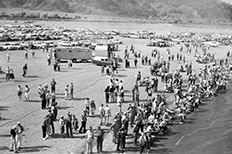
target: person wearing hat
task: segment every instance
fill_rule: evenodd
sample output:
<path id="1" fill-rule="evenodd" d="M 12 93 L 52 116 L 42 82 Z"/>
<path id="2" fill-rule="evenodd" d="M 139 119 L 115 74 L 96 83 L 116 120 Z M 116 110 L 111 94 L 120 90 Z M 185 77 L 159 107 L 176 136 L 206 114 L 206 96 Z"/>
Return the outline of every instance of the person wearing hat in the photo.
<path id="1" fill-rule="evenodd" d="M 18 122 L 16 128 L 16 144 L 18 151 L 21 147 L 22 139 L 22 134 L 24 131 L 24 127 L 20 124 L 22 123 Z"/>

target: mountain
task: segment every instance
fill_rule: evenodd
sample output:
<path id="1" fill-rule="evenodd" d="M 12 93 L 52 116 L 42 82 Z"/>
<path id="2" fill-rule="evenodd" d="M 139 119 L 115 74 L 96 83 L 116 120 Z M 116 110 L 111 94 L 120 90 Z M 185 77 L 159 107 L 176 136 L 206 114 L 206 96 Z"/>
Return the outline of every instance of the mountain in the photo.
<path id="1" fill-rule="evenodd" d="M 0 7 L 15 8 L 22 8 L 34 10 L 55 11 L 74 13 L 75 12 L 87 14 L 107 15 L 112 16 L 120 16 L 136 18 L 166 21 L 175 22 L 211 23 L 224 22 L 232 22 L 232 6 L 230 3 L 226 3 L 230 0 L 0 0 Z"/>

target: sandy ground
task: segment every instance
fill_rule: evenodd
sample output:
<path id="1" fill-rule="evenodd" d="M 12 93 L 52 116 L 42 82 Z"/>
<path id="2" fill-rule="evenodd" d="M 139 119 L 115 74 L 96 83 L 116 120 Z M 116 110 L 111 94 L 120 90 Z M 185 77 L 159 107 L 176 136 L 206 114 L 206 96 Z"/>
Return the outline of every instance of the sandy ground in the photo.
<path id="1" fill-rule="evenodd" d="M 86 64 L 74 64 L 73 69 L 67 69 L 66 63 L 62 65 L 61 72 L 53 72 L 52 67 L 47 66 L 46 59 L 48 53 L 42 53 L 42 50 L 36 50 L 36 59 L 32 59 L 30 55 L 28 60 L 24 60 L 24 51 L 10 51 L 11 57 L 11 63 L 6 63 L 6 56 L 7 52 L 0 52 L 0 66 L 4 69 L 8 66 L 12 67 L 15 72 L 15 82 L 5 82 L 3 73 L 0 76 L 0 113 L 3 118 L 0 122 L 0 154 L 10 153 L 8 151 L 10 140 L 9 132 L 11 127 L 19 121 L 24 125 L 25 129 L 23 140 L 23 148 L 19 153 L 32 153 L 61 154 L 74 153 L 78 154 L 85 150 L 85 141 L 82 135 L 74 133 L 74 138 L 61 138 L 57 137 L 48 139 L 47 141 L 42 140 L 42 134 L 41 127 L 44 116 L 47 114 L 47 110 L 43 111 L 40 109 L 41 105 L 37 93 L 37 87 L 39 84 L 50 83 L 53 77 L 57 82 L 58 110 L 58 117 L 61 115 L 65 115 L 69 111 L 77 116 L 78 120 L 80 120 L 80 116 L 84 107 L 84 98 L 88 97 L 96 102 L 97 106 L 104 102 L 104 88 L 108 85 L 110 77 L 100 74 L 100 70 L 101 68 L 90 63 Z M 204 125 L 199 125 L 190 124 L 186 126 L 173 126 L 172 130 L 177 132 L 162 138 L 153 149 L 155 153 L 186 153 L 186 143 L 190 147 L 194 147 L 199 143 L 187 143 L 188 138 L 183 138 L 183 140 L 178 143 L 179 149 L 175 146 L 181 137 L 185 135 L 185 130 L 188 135 L 190 130 L 200 129 Z M 125 69 L 123 63 L 121 68 L 119 69 L 118 78 L 123 81 L 126 90 L 131 91 L 134 81 L 135 75 L 138 71 L 142 71 L 142 76 L 146 76 L 150 75 L 149 66 L 141 66 L 139 59 L 139 67 L 135 69 L 131 63 L 132 67 L 133 68 Z M 134 44 L 136 51 L 142 51 L 142 54 L 146 55 L 150 55 L 151 48 L 145 46 L 148 42 L 148 40 L 141 40 L 123 39 L 124 44 L 120 46 L 120 51 L 116 53 L 121 56 L 126 45 Z M 30 96 L 31 102 L 28 103 L 24 102 L 19 103 L 17 98 L 16 91 L 17 85 L 25 86 L 24 85 L 28 84 L 31 90 Z M 73 82 L 74 84 L 74 95 L 75 99 L 71 101 L 66 101 L 63 99 L 64 95 L 64 86 Z M 107 153 L 113 153 L 116 148 L 111 141 L 111 135 L 107 135 L 104 144 L 104 150 Z M 214 48 L 210 51 L 217 54 L 216 58 L 222 58 L 230 47 L 221 47 L 219 48 Z M 88 118 L 87 127 L 90 125 L 96 128 L 99 124 L 99 118 Z M 27 63 L 29 67 L 29 72 L 26 78 L 21 77 L 22 68 L 25 63 Z M 196 69 L 203 66 L 196 63 L 192 55 L 186 56 L 186 61 L 193 61 L 193 68 Z M 128 106 L 128 104 L 131 101 L 131 93 L 127 91 L 126 98 L 127 104 L 123 104 L 124 111 Z M 116 104 L 109 104 L 113 114 L 117 111 Z M 171 63 L 171 70 L 175 69 L 180 65 L 175 61 Z M 202 113 L 200 113 L 195 113 L 190 117 L 194 117 L 196 123 L 201 116 L 197 115 Z M 178 45 L 171 48 L 171 52 L 176 53 L 179 49 Z M 147 99 L 143 88 L 141 88 L 142 100 Z M 125 153 L 137 153 L 133 147 Z M 166 49 L 159 49 L 165 56 L 167 54 Z M 163 90 L 165 85 L 161 84 L 159 86 L 159 90 Z M 55 125 L 56 133 L 59 133 L 58 126 L 56 122 Z M 200 146 L 197 151 L 192 151 L 192 153 L 201 153 Z M 198 139 L 200 138 L 202 134 L 198 134 Z M 168 99 L 172 100 L 171 97 L 167 95 Z M 210 134 L 205 137 L 210 139 Z M 104 53 L 96 53 L 101 55 Z M 202 123 L 204 123 L 204 119 L 202 119 Z M 94 152 L 96 152 L 96 148 L 94 148 Z"/>

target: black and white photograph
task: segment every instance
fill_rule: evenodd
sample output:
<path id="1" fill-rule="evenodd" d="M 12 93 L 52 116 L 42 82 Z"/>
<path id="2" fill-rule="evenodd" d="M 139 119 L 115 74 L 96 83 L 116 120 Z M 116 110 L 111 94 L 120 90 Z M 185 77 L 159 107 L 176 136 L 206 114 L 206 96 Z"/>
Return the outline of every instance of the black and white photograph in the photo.
<path id="1" fill-rule="evenodd" d="M 0 154 L 20 153 L 25 154 L 188 154 L 232 154 L 232 18 L 232 0 L 0 0 Z"/>

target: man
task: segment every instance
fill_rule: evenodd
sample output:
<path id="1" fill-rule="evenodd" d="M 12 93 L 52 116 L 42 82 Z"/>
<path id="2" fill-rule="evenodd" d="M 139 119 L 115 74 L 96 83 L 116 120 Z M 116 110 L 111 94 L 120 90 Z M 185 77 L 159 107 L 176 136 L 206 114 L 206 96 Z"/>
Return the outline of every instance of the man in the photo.
<path id="1" fill-rule="evenodd" d="M 22 75 L 24 78 L 27 73 L 27 70 L 28 68 L 26 63 L 23 67 L 23 73 Z"/>
<path id="2" fill-rule="evenodd" d="M 105 113 L 105 124 L 108 125 L 109 123 L 109 119 L 111 115 L 111 111 L 109 107 L 108 106 L 107 104 L 105 108 L 104 107 Z"/>
<path id="3" fill-rule="evenodd" d="M 107 88 L 105 90 L 105 95 L 106 103 L 109 103 L 110 91 L 110 87 L 108 85 Z"/>
<path id="4" fill-rule="evenodd" d="M 73 83 L 71 83 L 70 86 L 70 99 L 72 100 L 73 99 L 74 89 Z"/>
<path id="5" fill-rule="evenodd" d="M 81 118 L 81 126 L 79 130 L 79 133 L 85 133 L 86 132 L 86 128 L 87 116 L 85 110 L 84 110 L 82 115 Z"/>
<path id="6" fill-rule="evenodd" d="M 94 139 L 94 135 L 91 125 L 88 131 L 87 131 L 85 135 L 86 137 L 86 143 L 87 141 L 86 148 L 86 154 L 91 154 L 93 150 L 93 143 Z"/>
<path id="7" fill-rule="evenodd" d="M 51 86 L 51 93 L 55 93 L 55 88 L 57 83 L 56 83 L 55 79 L 52 79 Z"/>
<path id="8" fill-rule="evenodd" d="M 10 67 L 7 67 L 6 72 L 6 81 L 9 81 L 10 79 Z"/>
<path id="9" fill-rule="evenodd" d="M 100 152 L 102 152 L 103 140 L 104 133 L 100 126 L 99 125 L 97 132 L 96 131 L 97 141 L 97 150 L 98 154 Z"/>
<path id="10" fill-rule="evenodd" d="M 16 140 L 16 128 L 17 130 L 16 126 L 12 126 L 14 127 L 10 130 L 11 140 L 10 150 L 8 151 L 15 151 L 13 152 L 18 153 L 17 149 Z"/>
<path id="11" fill-rule="evenodd" d="M 22 141 L 22 134 L 24 131 L 24 127 L 20 124 L 22 123 L 18 122 L 17 125 L 16 129 L 17 127 L 16 135 L 17 133 L 16 138 L 16 142 L 17 150 L 20 150 Z"/>
<path id="12" fill-rule="evenodd" d="M 72 128 L 72 114 L 71 116 L 70 112 L 66 113 L 68 114 L 68 116 L 65 122 L 66 122 L 66 131 L 68 139 L 70 136 L 72 138 L 73 137 Z"/>
<path id="13" fill-rule="evenodd" d="M 102 103 L 100 107 L 99 107 L 100 121 L 100 125 L 103 125 L 103 119 L 105 115 L 104 105 Z"/>

